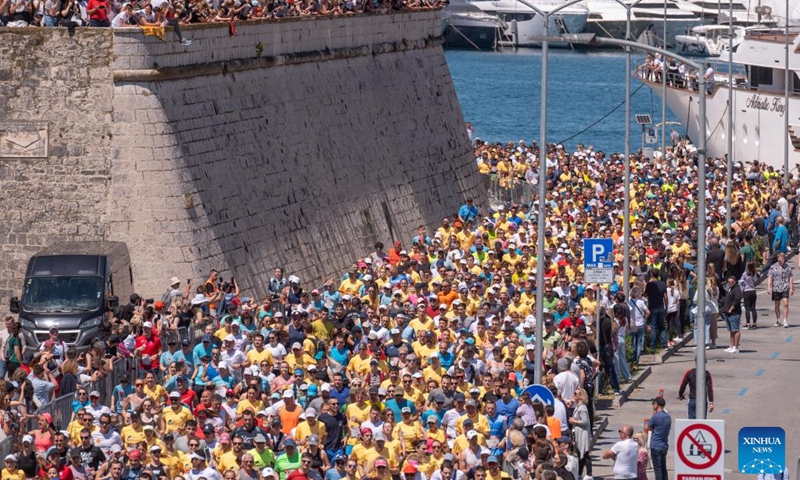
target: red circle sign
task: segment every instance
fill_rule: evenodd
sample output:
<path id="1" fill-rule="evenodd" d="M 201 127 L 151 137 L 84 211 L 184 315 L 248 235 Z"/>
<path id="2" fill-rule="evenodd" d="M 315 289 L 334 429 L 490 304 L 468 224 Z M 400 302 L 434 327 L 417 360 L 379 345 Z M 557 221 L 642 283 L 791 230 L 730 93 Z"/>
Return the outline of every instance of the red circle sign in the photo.
<path id="1" fill-rule="evenodd" d="M 679 436 L 677 440 L 677 453 L 681 460 L 689 467 L 697 469 L 704 469 L 709 468 L 719 460 L 722 452 L 722 440 L 715 430 L 709 426 L 704 424 L 697 424 L 685 429 Z M 699 444 L 690 433 L 697 430 L 701 430 L 709 433 L 716 443 L 716 445 L 711 454 L 706 451 L 704 446 Z M 697 463 L 689 459 L 688 455 L 682 449 L 683 442 L 687 437 L 692 442 L 708 461 L 703 463 Z"/>

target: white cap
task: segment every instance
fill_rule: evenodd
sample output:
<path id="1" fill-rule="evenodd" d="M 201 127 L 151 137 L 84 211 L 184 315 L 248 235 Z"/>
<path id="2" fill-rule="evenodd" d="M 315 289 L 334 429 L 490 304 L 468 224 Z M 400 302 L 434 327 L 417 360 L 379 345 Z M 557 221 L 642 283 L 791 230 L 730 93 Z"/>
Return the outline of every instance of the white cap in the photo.
<path id="1" fill-rule="evenodd" d="M 150 453 L 151 452 L 156 451 L 161 451 L 161 447 L 157 444 L 155 444 L 149 448 Z"/>
<path id="2" fill-rule="evenodd" d="M 283 393 L 282 397 L 285 398 L 294 398 L 293 392 L 290 390 L 285 390 Z"/>
<path id="3" fill-rule="evenodd" d="M 330 392 L 331 391 L 331 387 L 329 383 L 324 383 L 320 386 L 320 390 L 321 392 L 326 391 Z"/>
<path id="4" fill-rule="evenodd" d="M 261 472 L 261 476 L 264 477 L 272 476 L 276 476 L 276 473 L 274 469 L 269 467 L 265 467 Z"/>
<path id="5" fill-rule="evenodd" d="M 152 323 L 148 321 L 147 321 L 142 324 L 143 328 L 152 328 Z"/>
<path id="6" fill-rule="evenodd" d="M 302 345 L 298 342 L 294 342 L 292 345 L 292 350 L 297 349 L 302 349 Z"/>
<path id="7" fill-rule="evenodd" d="M 288 279 L 289 283 L 300 283 L 300 278 L 294 275 L 290 275 Z"/>
<path id="8" fill-rule="evenodd" d="M 33 436 L 29 435 L 25 435 L 22 439 L 22 443 L 34 443 L 34 439 Z"/>
<path id="9" fill-rule="evenodd" d="M 235 338 L 232 334 L 228 334 L 224 339 L 225 342 L 235 342 Z"/>
<path id="10" fill-rule="evenodd" d="M 469 430 L 466 435 L 467 439 L 471 439 L 477 437 L 479 433 L 474 430 Z"/>
<path id="11" fill-rule="evenodd" d="M 399 334 L 401 333 L 399 329 L 395 328 L 392 328 L 390 332 L 391 334 L 392 335 Z"/>
<path id="12" fill-rule="evenodd" d="M 223 369 L 223 368 L 227 369 L 228 367 L 227 363 L 225 361 L 221 361 L 220 363 L 219 361 L 218 367 L 219 369 Z"/>
<path id="13" fill-rule="evenodd" d="M 312 407 L 305 409 L 305 414 L 306 418 L 313 417 L 315 418 L 317 416 L 317 412 L 315 408 L 310 408 Z"/>
<path id="14" fill-rule="evenodd" d="M 11 460 L 15 462 L 17 461 L 17 457 L 16 456 L 12 454 L 8 454 L 5 458 L 6 461 Z"/>

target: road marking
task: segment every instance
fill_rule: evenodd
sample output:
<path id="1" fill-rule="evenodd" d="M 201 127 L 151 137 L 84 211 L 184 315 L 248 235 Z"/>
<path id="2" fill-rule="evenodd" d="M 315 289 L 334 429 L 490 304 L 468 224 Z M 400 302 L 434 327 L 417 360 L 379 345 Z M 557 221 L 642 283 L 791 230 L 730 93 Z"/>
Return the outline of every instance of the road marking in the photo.
<path id="1" fill-rule="evenodd" d="M 747 393 L 748 389 L 749 388 L 742 388 L 739 392 L 738 396 L 743 396 Z"/>
<path id="2" fill-rule="evenodd" d="M 763 376 L 764 370 L 762 369 L 760 370 L 758 370 L 755 374 L 756 377 L 760 377 L 762 374 Z"/>
<path id="3" fill-rule="evenodd" d="M 773 359 L 777 359 L 780 354 L 780 352 L 774 352 L 771 356 L 770 358 Z"/>
<path id="4" fill-rule="evenodd" d="M 791 343 L 793 339 L 793 335 L 790 335 L 786 338 L 785 343 Z"/>
<path id="5" fill-rule="evenodd" d="M 726 415 L 731 413 L 730 409 L 725 409 L 721 411 L 721 414 Z"/>

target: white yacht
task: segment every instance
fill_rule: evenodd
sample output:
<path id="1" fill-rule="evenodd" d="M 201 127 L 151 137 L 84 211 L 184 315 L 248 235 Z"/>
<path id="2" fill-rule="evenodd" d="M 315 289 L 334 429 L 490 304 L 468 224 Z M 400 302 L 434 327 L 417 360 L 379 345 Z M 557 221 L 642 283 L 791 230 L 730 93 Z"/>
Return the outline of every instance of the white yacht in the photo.
<path id="1" fill-rule="evenodd" d="M 675 46 L 675 36 L 684 33 L 699 25 L 709 22 L 702 19 L 694 13 L 689 11 L 683 0 L 644 0 L 632 8 L 632 19 L 649 21 L 648 28 L 641 34 L 638 40 L 642 43 L 661 46 L 665 38 L 664 25 L 664 18 L 666 17 L 666 38 L 669 49 Z M 665 15 L 665 1 L 666 3 L 666 16 Z"/>
<path id="2" fill-rule="evenodd" d="M 724 53 L 726 56 L 730 43 L 729 26 L 725 25 L 701 25 L 692 29 L 690 33 L 676 36 L 676 41 L 675 50 L 678 54 L 688 56 L 713 57 L 719 57 Z M 745 33 L 745 27 L 736 26 L 733 30 L 733 46 L 734 50 L 743 41 Z"/>
<path id="3" fill-rule="evenodd" d="M 727 154 L 727 126 L 728 89 L 733 87 L 733 160 L 744 162 L 755 160 L 763 161 L 777 169 L 783 166 L 784 141 L 789 140 L 789 163 L 793 168 L 800 160 L 800 67 L 800 31 L 796 27 L 790 35 L 790 55 L 788 67 L 790 71 L 790 93 L 788 114 L 784 97 L 785 62 L 784 33 L 778 30 L 769 31 L 757 30 L 747 32 L 744 39 L 733 54 L 734 68 L 743 67 L 744 74 L 736 76 L 732 86 L 728 86 L 727 75 L 717 74 L 711 94 L 707 99 L 707 112 L 705 126 L 707 138 L 707 155 L 718 159 Z M 701 130 L 698 112 L 698 94 L 693 87 L 692 76 L 683 76 L 670 81 L 666 94 L 667 105 L 683 124 L 690 138 L 697 145 L 698 134 Z M 638 67 L 633 74 L 661 96 L 662 84 L 645 73 L 646 69 Z M 790 115 L 788 131 L 784 124 L 786 114 Z"/>
<path id="4" fill-rule="evenodd" d="M 515 0 L 476 0 L 470 2 L 485 13 L 499 17 L 507 26 L 505 34 L 515 46 L 524 47 L 532 47 L 539 46 L 539 42 L 534 41 L 534 37 L 545 35 L 544 26 L 544 18 L 525 3 L 531 3 L 541 10 L 546 12 L 554 9 L 564 3 L 558 0 L 527 0 L 523 2 Z M 589 14 L 589 9 L 584 5 L 579 3 L 563 9 L 550 17 L 549 26 L 547 34 L 556 35 L 571 33 L 582 33 Z M 551 46 L 567 46 L 557 44 Z"/>
<path id="5" fill-rule="evenodd" d="M 593 33 L 597 37 L 621 39 L 625 39 L 627 12 L 625 8 L 614 0 L 587 0 L 586 4 L 590 12 L 588 20 L 584 29 L 584 33 Z M 650 19 L 638 19 L 631 16 L 631 34 L 630 39 L 634 40 L 638 38 L 652 22 Z"/>
<path id="6" fill-rule="evenodd" d="M 484 50 L 494 50 L 498 41 L 505 30 L 506 26 L 497 16 L 485 13 L 475 6 L 463 0 L 451 0 L 442 10 L 444 46 L 450 48 Z"/>
<path id="7" fill-rule="evenodd" d="M 736 0 L 685 0 L 682 4 L 682 8 L 695 14 L 703 19 L 708 21 L 713 24 L 729 24 L 730 8 L 733 7 L 733 24 L 740 26 L 752 26 L 756 25 L 769 26 L 773 26 L 777 25 L 777 17 L 773 16 L 772 8 L 765 6 L 761 6 L 759 2 Z"/>

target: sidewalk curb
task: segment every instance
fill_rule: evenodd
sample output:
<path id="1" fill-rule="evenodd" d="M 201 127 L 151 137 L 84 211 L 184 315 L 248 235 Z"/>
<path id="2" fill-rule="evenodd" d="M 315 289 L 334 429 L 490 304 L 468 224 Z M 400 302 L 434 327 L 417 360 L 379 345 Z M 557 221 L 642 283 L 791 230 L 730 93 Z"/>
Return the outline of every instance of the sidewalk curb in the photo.
<path id="1" fill-rule="evenodd" d="M 609 415 L 604 415 L 602 419 L 595 427 L 594 433 L 590 440 L 589 445 L 589 452 L 593 452 L 595 445 L 600 438 L 600 437 L 608 427 L 609 423 Z"/>
<path id="2" fill-rule="evenodd" d="M 638 373 L 638 375 L 625 387 L 620 396 L 612 401 L 612 407 L 617 408 L 621 407 L 626 402 L 628 397 L 633 393 L 635 389 L 647 379 L 652 373 L 652 366 L 648 366 Z"/>
<path id="3" fill-rule="evenodd" d="M 643 358 L 652 359 L 651 366 L 665 363 L 671 357 L 694 340 L 693 331 L 690 331 L 684 336 L 682 341 L 675 346 L 667 349 L 659 354 L 642 355 Z"/>

